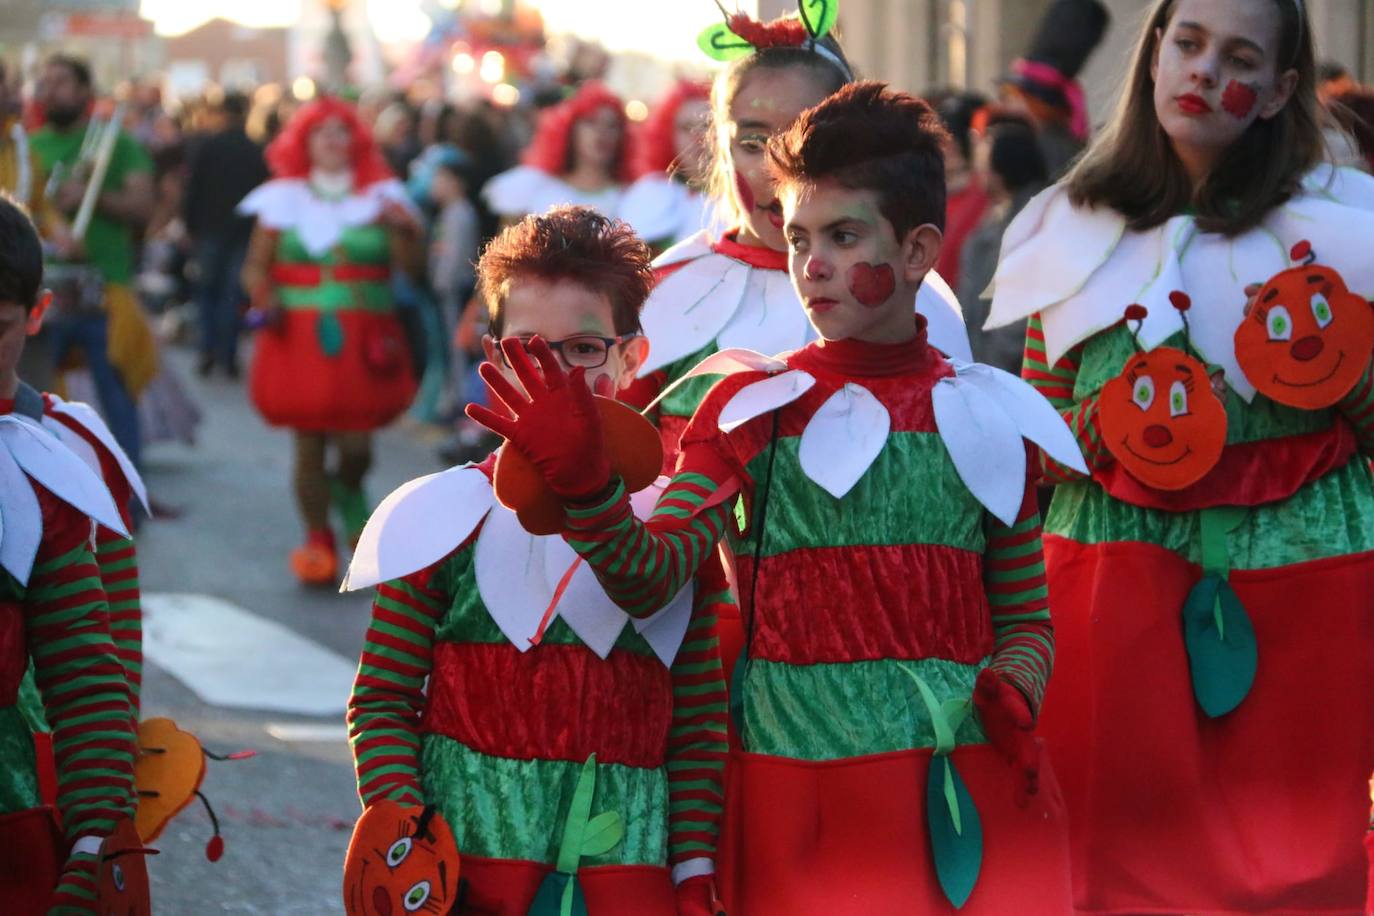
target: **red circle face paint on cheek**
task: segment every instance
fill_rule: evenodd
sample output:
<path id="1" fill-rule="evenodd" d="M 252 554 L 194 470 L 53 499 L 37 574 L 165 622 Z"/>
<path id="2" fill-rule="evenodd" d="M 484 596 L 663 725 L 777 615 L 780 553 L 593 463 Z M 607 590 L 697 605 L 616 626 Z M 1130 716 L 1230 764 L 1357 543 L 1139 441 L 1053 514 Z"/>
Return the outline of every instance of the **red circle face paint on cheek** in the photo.
<path id="1" fill-rule="evenodd" d="M 756 202 L 755 197 L 749 185 L 742 172 L 736 170 L 734 176 L 735 186 L 742 208 L 747 212 L 751 212 L 755 208 Z"/>
<path id="2" fill-rule="evenodd" d="M 1244 120 L 1251 114 L 1257 101 L 1258 95 L 1257 89 L 1252 85 L 1232 80 L 1224 91 L 1221 101 L 1222 108 L 1238 120 Z"/>
<path id="3" fill-rule="evenodd" d="M 862 262 L 851 266 L 847 273 L 848 290 L 861 305 L 872 308 L 880 306 L 890 299 L 895 289 L 895 277 L 892 267 L 888 264 L 873 265 L 867 262 Z"/>

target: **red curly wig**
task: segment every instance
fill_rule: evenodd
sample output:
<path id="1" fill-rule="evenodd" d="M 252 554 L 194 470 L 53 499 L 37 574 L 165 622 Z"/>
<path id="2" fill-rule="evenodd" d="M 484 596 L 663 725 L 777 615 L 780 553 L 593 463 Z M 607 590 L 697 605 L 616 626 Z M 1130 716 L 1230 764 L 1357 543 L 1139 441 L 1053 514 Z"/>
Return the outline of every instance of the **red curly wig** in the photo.
<path id="1" fill-rule="evenodd" d="M 324 122 L 332 118 L 339 118 L 348 129 L 351 139 L 351 158 L 355 189 L 361 189 L 377 182 L 394 177 L 372 136 L 371 132 L 361 121 L 352 105 L 337 98 L 321 96 L 299 108 L 286 123 L 277 138 L 270 143 L 265 152 L 267 163 L 276 178 L 306 178 L 311 170 L 309 136 Z"/>
<path id="2" fill-rule="evenodd" d="M 679 110 L 684 103 L 692 101 L 709 102 L 709 85 L 691 80 L 682 79 L 677 81 L 666 95 L 658 104 L 645 122 L 636 144 L 636 177 L 652 174 L 666 174 L 672 167 L 677 155 L 674 139 L 675 123 Z"/>
<path id="3" fill-rule="evenodd" d="M 539 117 L 534 136 L 522 158 L 523 163 L 553 176 L 562 176 L 568 172 L 573 128 L 577 121 L 589 116 L 605 106 L 614 110 L 621 126 L 622 138 L 619 160 L 614 170 L 614 178 L 621 182 L 629 182 L 633 178 L 628 122 L 621 99 L 597 81 L 587 81 L 582 84 L 573 96 L 545 110 Z"/>

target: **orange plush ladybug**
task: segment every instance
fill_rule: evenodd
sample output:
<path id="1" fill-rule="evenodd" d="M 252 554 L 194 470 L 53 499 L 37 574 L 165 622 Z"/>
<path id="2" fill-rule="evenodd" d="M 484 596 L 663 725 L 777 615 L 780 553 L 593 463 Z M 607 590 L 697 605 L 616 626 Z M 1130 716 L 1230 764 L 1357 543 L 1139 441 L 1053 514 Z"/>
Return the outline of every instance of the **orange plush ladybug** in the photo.
<path id="1" fill-rule="evenodd" d="M 1237 361 L 1255 389 L 1278 403 L 1311 411 L 1334 405 L 1355 386 L 1369 364 L 1374 348 L 1374 311 L 1366 299 L 1349 291 L 1341 275 L 1332 268 L 1315 264 L 1315 254 L 1306 240 L 1295 245 L 1290 255 L 1298 265 L 1278 273 L 1262 287 L 1234 336 Z"/>
<path id="2" fill-rule="evenodd" d="M 1142 483 L 1159 490 L 1181 490 L 1197 482 L 1218 463 L 1225 443 L 1227 420 L 1224 407 L 1212 389 L 1206 367 L 1188 353 L 1172 347 L 1161 347 L 1129 357 L 1119 375 L 1105 384 L 1099 397 L 1100 419 L 1105 445 L 1125 470 Z M 1148 314 L 1142 305 L 1130 305 L 1125 312 L 1127 321 L 1136 321 L 1137 348 L 1140 324 Z M 1171 293 L 1171 301 L 1185 318 L 1190 302 L 1184 293 Z"/>

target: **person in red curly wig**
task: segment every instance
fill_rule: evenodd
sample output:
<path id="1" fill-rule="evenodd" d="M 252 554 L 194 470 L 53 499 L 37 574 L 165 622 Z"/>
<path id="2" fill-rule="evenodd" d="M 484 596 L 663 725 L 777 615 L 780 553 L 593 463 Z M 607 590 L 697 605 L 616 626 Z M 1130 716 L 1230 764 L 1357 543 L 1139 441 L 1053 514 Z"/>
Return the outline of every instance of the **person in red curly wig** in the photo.
<path id="1" fill-rule="evenodd" d="M 632 154 L 627 120 L 621 99 L 597 81 L 584 82 L 571 97 L 541 113 L 533 139 L 522 157 L 522 164 L 491 179 L 481 192 L 491 210 L 508 226 L 527 213 L 542 213 L 558 205 L 582 205 L 607 215 L 615 215 L 624 187 L 632 177 Z"/>
<path id="2" fill-rule="evenodd" d="M 294 491 L 306 530 L 306 542 L 290 554 L 291 571 L 306 585 L 333 585 L 337 576 L 337 557 L 330 515 L 332 503 L 351 542 L 361 532 L 369 510 L 361 487 L 371 463 L 371 432 L 393 420 L 409 405 L 417 386 L 403 329 L 395 313 L 390 280 L 393 269 L 415 264 L 421 226 L 400 182 L 393 177 L 374 140 L 349 103 L 326 97 L 311 102 L 296 112 L 265 153 L 274 178 L 248 195 L 238 209 L 257 218 L 241 279 L 251 298 L 253 323 L 260 327 L 250 378 L 251 399 L 268 423 L 295 431 Z"/>
<path id="3" fill-rule="evenodd" d="M 704 191 L 709 156 L 706 145 L 710 118 L 709 88 L 706 84 L 684 79 L 676 82 L 652 112 L 639 135 L 636 150 L 636 181 L 626 192 L 618 214 L 654 247 L 666 247 L 708 227 L 712 220 L 712 208 Z"/>

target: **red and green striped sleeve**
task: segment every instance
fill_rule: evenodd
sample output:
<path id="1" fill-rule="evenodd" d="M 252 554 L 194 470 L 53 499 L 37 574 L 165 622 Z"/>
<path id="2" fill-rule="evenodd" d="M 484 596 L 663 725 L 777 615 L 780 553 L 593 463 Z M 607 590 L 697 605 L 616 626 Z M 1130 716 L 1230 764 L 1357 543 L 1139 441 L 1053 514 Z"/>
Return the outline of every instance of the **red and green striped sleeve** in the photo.
<path id="1" fill-rule="evenodd" d="M 96 533 L 95 554 L 102 585 L 106 594 L 109 610 L 110 631 L 116 654 L 127 679 L 135 722 L 139 715 L 143 658 L 142 651 L 141 603 L 137 549 L 133 540 L 101 525 Z"/>
<path id="2" fill-rule="evenodd" d="M 444 607 L 444 595 L 428 586 L 431 569 L 381 584 L 377 589 L 360 663 L 348 705 L 347 718 L 359 793 L 365 807 L 382 798 L 405 804 L 424 804 L 419 774 L 420 722 L 425 700 L 424 683 L 432 667 L 435 631 Z"/>
<path id="3" fill-rule="evenodd" d="M 991 667 L 1023 693 L 1034 714 L 1038 712 L 1053 664 L 1054 640 L 1049 610 L 1047 580 L 1042 546 L 1041 527 L 1034 487 L 1029 485 L 1015 525 L 1008 526 L 996 519 L 991 519 L 988 543 L 984 556 L 984 579 L 994 627 L 995 645 Z"/>
<path id="4" fill-rule="evenodd" d="M 1095 395 L 1077 403 L 1074 399 L 1074 388 L 1082 352 L 1082 344 L 1071 349 L 1050 367 L 1048 361 L 1041 317 L 1036 313 L 1028 321 L 1022 376 L 1059 411 L 1079 442 L 1085 460 L 1090 470 L 1104 466 L 1113 460 L 1102 440 L 1098 401 Z M 1048 485 L 1083 479 L 1083 475 L 1052 459 L 1037 449 L 1037 483 Z"/>
<path id="5" fill-rule="evenodd" d="M 716 469 L 709 473 L 693 467 L 693 458 L 704 451 L 697 446 L 684 453 L 679 471 L 662 494 L 651 518 L 644 522 L 634 516 L 624 485 L 617 479 L 605 498 L 566 507 L 568 529 L 564 539 L 589 563 L 608 596 L 633 617 L 646 618 L 666 605 L 697 573 L 723 535 L 730 517 L 729 509 L 721 503 L 702 508 L 710 498 L 734 483 Z"/>
<path id="6" fill-rule="evenodd" d="M 727 696 L 719 653 L 716 625 L 719 607 L 733 603 L 718 553 L 713 555 L 698 576 L 692 621 L 671 670 L 674 704 L 667 754 L 667 771 L 669 790 L 669 857 L 677 883 L 691 876 L 713 872 L 719 824 L 723 808 L 723 774 L 727 752 Z"/>
<path id="7" fill-rule="evenodd" d="M 1338 408 L 1354 428 L 1360 450 L 1364 455 L 1374 457 L 1374 363 L 1370 364 L 1358 383 L 1338 404 Z"/>

